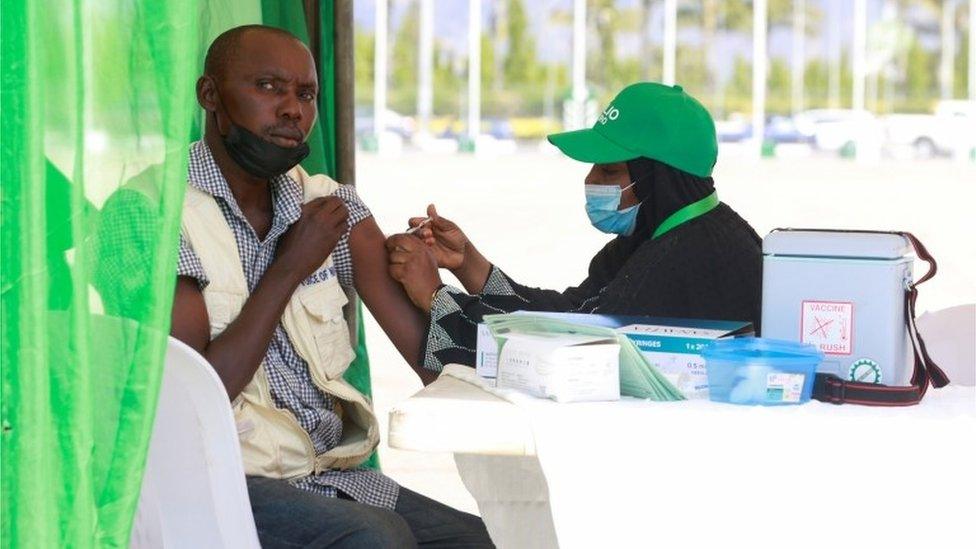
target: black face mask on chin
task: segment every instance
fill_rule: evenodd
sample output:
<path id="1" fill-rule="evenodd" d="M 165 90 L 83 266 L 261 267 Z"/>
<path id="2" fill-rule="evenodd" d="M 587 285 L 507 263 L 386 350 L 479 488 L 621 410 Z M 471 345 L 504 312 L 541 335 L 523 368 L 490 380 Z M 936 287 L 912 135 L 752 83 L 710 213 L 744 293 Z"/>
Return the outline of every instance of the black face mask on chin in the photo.
<path id="1" fill-rule="evenodd" d="M 232 160 L 248 173 L 258 178 L 269 179 L 283 174 L 298 164 L 310 154 L 309 146 L 304 142 L 294 147 L 283 147 L 266 140 L 244 128 L 237 125 L 228 117 L 230 127 L 227 136 L 221 136 L 224 146 Z"/>

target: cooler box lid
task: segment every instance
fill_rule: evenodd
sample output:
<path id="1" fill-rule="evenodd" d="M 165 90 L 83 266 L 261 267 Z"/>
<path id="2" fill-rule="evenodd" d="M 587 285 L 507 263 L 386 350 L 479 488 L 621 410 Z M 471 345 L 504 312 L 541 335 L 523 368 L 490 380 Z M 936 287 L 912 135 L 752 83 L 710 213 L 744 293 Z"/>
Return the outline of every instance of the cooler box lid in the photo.
<path id="1" fill-rule="evenodd" d="M 903 235 L 879 232 L 802 229 L 775 229 L 763 239 L 763 253 L 767 255 L 843 258 L 882 259 L 900 259 L 912 251 L 911 243 Z"/>

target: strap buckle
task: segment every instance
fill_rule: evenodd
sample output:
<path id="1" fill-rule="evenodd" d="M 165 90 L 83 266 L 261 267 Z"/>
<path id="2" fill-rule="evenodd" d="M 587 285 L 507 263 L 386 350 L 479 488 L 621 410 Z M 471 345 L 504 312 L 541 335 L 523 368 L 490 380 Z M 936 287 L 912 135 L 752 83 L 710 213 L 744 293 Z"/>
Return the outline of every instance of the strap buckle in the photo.
<path id="1" fill-rule="evenodd" d="M 847 389 L 846 382 L 838 376 L 832 374 L 818 373 L 815 378 L 814 397 L 818 400 L 838 405 L 846 403 Z"/>
<path id="2" fill-rule="evenodd" d="M 828 393 L 831 403 L 839 405 L 846 402 L 847 385 L 846 382 L 838 377 L 832 377 L 827 380 L 829 389 Z"/>

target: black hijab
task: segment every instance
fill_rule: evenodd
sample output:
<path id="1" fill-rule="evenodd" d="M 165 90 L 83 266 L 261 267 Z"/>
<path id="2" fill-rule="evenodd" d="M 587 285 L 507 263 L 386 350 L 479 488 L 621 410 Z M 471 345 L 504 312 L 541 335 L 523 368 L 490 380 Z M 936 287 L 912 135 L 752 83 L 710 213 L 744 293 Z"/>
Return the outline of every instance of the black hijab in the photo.
<path id="1" fill-rule="evenodd" d="M 693 175 L 653 159 L 641 157 L 626 162 L 636 195 L 641 204 L 638 214 L 638 220 L 634 233 L 631 237 L 640 243 L 651 238 L 655 229 L 672 214 L 683 207 L 703 199 L 714 192 L 714 183 L 711 177 L 705 178 Z"/>
<path id="2" fill-rule="evenodd" d="M 641 157 L 626 162 L 636 196 L 641 203 L 634 233 L 629 236 L 619 236 L 595 257 L 590 266 L 590 274 L 603 285 L 614 278 L 636 249 L 643 244 L 651 240 L 655 229 L 670 215 L 685 206 L 705 198 L 714 191 L 714 184 L 711 177 L 704 178 L 693 175 L 653 159 Z"/>

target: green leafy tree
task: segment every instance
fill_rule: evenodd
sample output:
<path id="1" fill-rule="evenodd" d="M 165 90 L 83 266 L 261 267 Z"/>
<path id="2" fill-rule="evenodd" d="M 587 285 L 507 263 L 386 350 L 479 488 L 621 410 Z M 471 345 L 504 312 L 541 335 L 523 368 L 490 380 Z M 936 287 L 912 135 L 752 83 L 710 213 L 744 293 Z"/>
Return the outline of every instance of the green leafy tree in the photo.
<path id="1" fill-rule="evenodd" d="M 698 46 L 679 46 L 676 51 L 676 80 L 690 95 L 704 99 L 710 77 L 710 73 L 702 47 Z M 715 107 L 703 101 L 710 110 Z"/>
<path id="2" fill-rule="evenodd" d="M 590 0 L 587 12 L 593 14 L 590 18 L 596 34 L 596 47 L 590 49 L 587 61 L 587 73 L 590 79 L 605 88 L 612 88 L 617 74 L 618 57 L 616 51 L 616 39 L 619 32 L 620 17 L 614 6 L 614 0 Z"/>
<path id="3" fill-rule="evenodd" d="M 935 57 L 923 47 L 919 40 L 913 39 L 908 52 L 905 76 L 907 108 L 911 110 L 928 110 L 928 104 L 935 95 Z"/>
<path id="4" fill-rule="evenodd" d="M 822 108 L 827 106 L 829 97 L 829 68 L 824 59 L 812 59 L 806 63 L 804 74 L 804 92 L 806 105 L 811 108 Z"/>
<path id="5" fill-rule="evenodd" d="M 713 58 L 709 58 L 710 54 L 719 54 L 715 42 L 720 31 L 731 33 L 752 33 L 753 4 L 752 0 L 702 0 L 697 2 L 684 2 L 679 5 L 678 13 L 679 25 L 697 27 L 701 34 L 701 48 L 693 48 L 689 46 L 680 49 L 694 49 L 701 58 L 700 63 L 706 67 L 706 74 L 713 76 L 700 82 L 688 82 L 684 72 L 685 66 L 679 63 L 677 79 L 683 84 L 687 84 L 697 90 L 706 106 L 719 117 L 729 110 L 740 110 L 740 106 L 748 102 L 751 95 L 751 85 L 744 94 L 732 97 L 728 95 L 735 87 L 728 85 L 724 86 L 715 76 L 717 72 Z M 793 13 L 793 0 L 770 0 L 767 4 L 767 19 L 769 29 L 791 25 Z M 810 1 L 806 6 L 807 28 L 812 28 L 821 16 L 819 9 Z M 689 58 L 691 52 L 686 52 L 684 58 Z"/>
<path id="6" fill-rule="evenodd" d="M 463 63 L 455 55 L 448 51 L 439 43 L 434 43 L 433 83 L 433 109 L 435 113 L 456 115 L 460 114 L 462 86 L 466 86 L 467 73 L 466 69 L 467 63 Z"/>
<path id="7" fill-rule="evenodd" d="M 392 109 L 404 113 L 413 113 L 416 109 L 418 77 L 417 72 L 419 56 L 419 3 L 413 1 L 408 7 L 395 34 L 391 45 L 390 88 L 388 94 L 389 104 Z"/>
<path id="8" fill-rule="evenodd" d="M 364 29 L 357 27 L 354 37 L 354 59 L 355 81 L 355 102 L 360 105 L 370 103 L 373 97 L 375 50 L 375 35 L 371 33 L 366 33 Z"/>
<path id="9" fill-rule="evenodd" d="M 740 55 L 737 55 L 733 61 L 733 66 L 731 76 L 727 87 L 726 96 L 726 103 L 727 107 L 730 112 L 751 112 L 752 76 L 752 67 L 750 62 Z"/>
<path id="10" fill-rule="evenodd" d="M 492 41 L 488 35 L 482 35 L 480 44 L 481 54 L 481 76 L 482 92 L 492 89 L 494 85 L 494 81 L 495 73 L 494 69 L 495 65 L 495 50 Z"/>
<path id="11" fill-rule="evenodd" d="M 769 114 L 788 114 L 790 111 L 790 91 L 791 73 L 786 61 L 782 58 L 776 57 L 770 61 L 767 77 L 767 89 L 766 106 Z"/>
<path id="12" fill-rule="evenodd" d="M 953 96 L 957 98 L 963 98 L 967 97 L 968 91 L 968 78 L 969 74 L 968 70 L 969 62 L 969 42 L 972 38 L 972 31 L 970 27 L 967 33 L 961 37 L 954 62 L 954 72 L 953 85 L 954 91 Z"/>
<path id="13" fill-rule="evenodd" d="M 537 76 L 537 65 L 535 41 L 531 34 L 527 15 L 522 0 L 507 0 L 507 23 L 508 47 L 503 63 L 503 70 L 506 83 L 517 86 L 529 83 L 531 79 Z"/>

